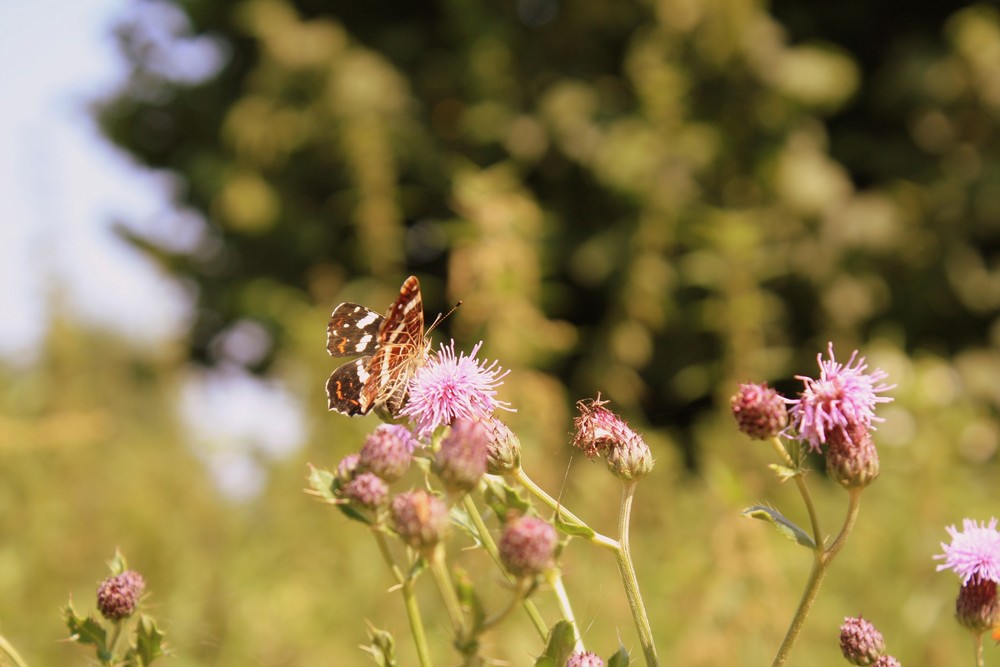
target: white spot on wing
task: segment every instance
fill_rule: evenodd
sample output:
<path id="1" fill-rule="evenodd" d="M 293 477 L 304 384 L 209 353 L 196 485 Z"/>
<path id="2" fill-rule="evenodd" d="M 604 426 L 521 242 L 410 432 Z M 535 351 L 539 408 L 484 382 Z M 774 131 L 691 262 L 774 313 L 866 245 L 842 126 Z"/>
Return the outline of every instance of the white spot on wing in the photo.
<path id="1" fill-rule="evenodd" d="M 369 326 L 377 320 L 380 316 L 373 311 L 370 312 L 364 317 L 358 320 L 355 325 L 358 329 L 363 329 Z"/>
<path id="2" fill-rule="evenodd" d="M 355 351 L 359 353 L 363 352 L 367 348 L 373 337 L 371 334 L 365 334 L 358 342 L 355 347 Z"/>

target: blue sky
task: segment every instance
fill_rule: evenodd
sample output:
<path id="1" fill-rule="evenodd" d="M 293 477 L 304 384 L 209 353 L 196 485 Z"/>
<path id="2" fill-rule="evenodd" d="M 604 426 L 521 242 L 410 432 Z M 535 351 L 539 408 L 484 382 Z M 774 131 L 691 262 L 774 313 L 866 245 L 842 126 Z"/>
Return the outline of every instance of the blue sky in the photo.
<path id="1" fill-rule="evenodd" d="M 121 0 L 0 0 L 0 146 L 0 361 L 25 368 L 35 360 L 52 314 L 112 331 L 137 348 L 152 349 L 185 333 L 191 313 L 191 297 L 111 233 L 116 220 L 149 235 L 194 243 L 202 222 L 194 213 L 175 210 L 170 203 L 171 177 L 145 170 L 101 138 L 88 113 L 89 102 L 107 95 L 123 81 L 127 71 L 110 35 L 115 22 L 138 5 L 157 7 L 156 3 Z M 281 458 L 305 438 L 301 408 L 279 381 L 261 381 L 230 367 L 210 374 L 192 369 L 177 402 L 178 414 L 189 427 L 191 444 L 215 476 L 222 491 L 235 498 L 253 496 L 267 478 L 259 459 Z M 199 50 L 185 49 L 176 59 L 192 72 L 206 67 L 197 61 Z M 156 26 L 167 32 L 177 25 L 177 14 L 159 8 Z"/>

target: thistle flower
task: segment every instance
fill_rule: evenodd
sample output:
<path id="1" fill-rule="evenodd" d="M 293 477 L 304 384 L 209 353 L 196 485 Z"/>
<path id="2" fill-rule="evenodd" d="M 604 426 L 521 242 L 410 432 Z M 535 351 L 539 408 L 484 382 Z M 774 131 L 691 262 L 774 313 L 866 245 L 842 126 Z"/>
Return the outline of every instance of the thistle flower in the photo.
<path id="1" fill-rule="evenodd" d="M 832 433 L 836 432 L 850 440 L 859 429 L 872 430 L 872 423 L 883 420 L 876 416 L 874 410 L 877 404 L 888 402 L 893 398 L 877 395 L 896 387 L 880 382 L 888 376 L 880 368 L 866 374 L 867 365 L 856 349 L 844 365 L 836 361 L 831 342 L 828 346 L 829 360 L 823 360 L 820 354 L 817 358 L 820 369 L 820 379 L 814 379 L 804 376 L 795 376 L 806 385 L 797 400 L 785 399 L 791 406 L 790 415 L 792 425 L 799 439 L 808 443 L 813 451 L 820 451 Z"/>
<path id="2" fill-rule="evenodd" d="M 363 507 L 370 509 L 376 508 L 384 504 L 388 496 L 389 491 L 388 484 L 381 478 L 372 472 L 365 472 L 358 475 L 342 487 L 341 492 L 343 497 L 354 502 Z"/>
<path id="3" fill-rule="evenodd" d="M 424 490 L 399 493 L 391 502 L 391 515 L 394 528 L 404 542 L 414 548 L 425 552 L 432 549 L 446 537 L 449 527 L 449 515 L 447 505 L 439 498 Z"/>
<path id="4" fill-rule="evenodd" d="M 411 464 L 413 452 L 418 443 L 411 432 L 403 425 L 382 424 L 368 437 L 359 454 L 358 469 L 376 474 L 387 482 L 395 481 L 403 476 Z"/>
<path id="5" fill-rule="evenodd" d="M 847 617 L 840 629 L 840 645 L 843 655 L 851 664 L 861 666 L 871 665 L 885 654 L 885 643 L 882 635 L 872 623 L 859 616 L 857 618 Z"/>
<path id="6" fill-rule="evenodd" d="M 515 470 L 520 467 L 521 458 L 519 438 L 505 424 L 494 417 L 490 422 L 490 437 L 487 450 L 487 470 L 490 474 L 501 475 Z"/>
<path id="7" fill-rule="evenodd" d="M 434 469 L 449 491 L 458 492 L 466 492 L 474 488 L 487 470 L 488 444 L 491 434 L 489 426 L 483 422 L 459 418 L 454 421 L 448 434 L 443 440 L 434 462 Z"/>
<path id="8" fill-rule="evenodd" d="M 575 431 L 573 445 L 582 450 L 589 459 L 599 455 L 605 456 L 610 471 L 624 481 L 638 479 L 648 474 L 652 469 L 654 463 L 650 450 L 641 436 L 631 429 L 623 419 L 605 407 L 608 403 L 599 396 L 595 399 L 580 400 L 577 404 L 580 414 L 574 421 Z"/>
<path id="9" fill-rule="evenodd" d="M 740 385 L 738 391 L 731 399 L 730 404 L 732 413 L 737 422 L 739 430 L 753 439 L 764 440 L 778 435 L 788 424 L 788 411 L 783 398 L 765 382 L 760 384 L 746 383 Z"/>
<path id="10" fill-rule="evenodd" d="M 944 553 L 934 556 L 934 560 L 944 560 L 936 567 L 937 571 L 950 569 L 961 577 L 963 585 L 974 579 L 985 580 L 1000 584 L 1000 534 L 997 530 L 997 518 L 991 518 L 988 524 L 965 518 L 960 532 L 954 525 L 945 528 L 952 539 L 950 544 L 940 543 Z"/>
<path id="11" fill-rule="evenodd" d="M 520 577 L 534 576 L 543 572 L 551 566 L 557 541 L 556 530 L 552 525 L 537 517 L 524 516 L 511 519 L 504 528 L 498 547 L 501 560 L 508 571 L 515 576 Z"/>
<path id="12" fill-rule="evenodd" d="M 996 627 L 1000 622 L 1000 602 L 997 595 L 997 582 L 987 579 L 974 578 L 962 585 L 956 600 L 956 618 L 960 625 L 978 634 Z"/>
<path id="13" fill-rule="evenodd" d="M 594 653 L 586 651 L 578 652 L 571 655 L 565 664 L 565 667 L 605 667 L 604 661 Z"/>
<path id="14" fill-rule="evenodd" d="M 100 584 L 97 593 L 97 603 L 98 609 L 103 616 L 109 620 L 116 621 L 129 617 L 135 612 L 141 595 L 145 588 L 144 578 L 138 572 L 127 570 L 118 575 L 109 577 Z"/>
<path id="15" fill-rule="evenodd" d="M 872 662 L 872 667 L 901 667 L 901 664 L 898 659 L 893 656 L 889 655 L 883 655 L 877 659 L 873 664 Z"/>
<path id="16" fill-rule="evenodd" d="M 875 480 L 880 472 L 879 457 L 869 430 L 857 425 L 850 431 L 837 429 L 830 434 L 827 441 L 826 461 L 828 474 L 845 488 L 863 488 Z"/>
<path id="17" fill-rule="evenodd" d="M 474 420 L 488 421 L 498 409 L 513 410 L 508 403 L 497 399 L 497 389 L 509 372 L 501 369 L 496 361 L 488 363 L 475 358 L 483 342 L 476 343 L 468 357 L 464 352 L 456 355 L 453 339 L 449 346 L 441 345 L 437 354 L 432 356 L 414 375 L 409 386 L 407 403 L 399 413 L 413 419 L 419 437 L 425 438 L 442 426 L 450 424 L 459 417 Z"/>

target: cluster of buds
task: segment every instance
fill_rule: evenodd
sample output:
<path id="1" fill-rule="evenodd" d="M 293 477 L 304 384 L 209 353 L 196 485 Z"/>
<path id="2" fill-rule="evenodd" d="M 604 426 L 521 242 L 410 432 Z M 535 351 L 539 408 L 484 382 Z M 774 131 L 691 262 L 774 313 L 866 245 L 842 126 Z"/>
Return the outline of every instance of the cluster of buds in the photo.
<path id="1" fill-rule="evenodd" d="M 623 419 L 605 407 L 609 402 L 599 398 L 580 401 L 577 404 L 580 414 L 575 420 L 575 433 L 573 445 L 584 452 L 587 457 L 603 456 L 607 463 L 609 470 L 625 483 L 637 480 L 649 474 L 652 470 L 654 462 L 650 449 L 641 436 L 631 429 Z"/>

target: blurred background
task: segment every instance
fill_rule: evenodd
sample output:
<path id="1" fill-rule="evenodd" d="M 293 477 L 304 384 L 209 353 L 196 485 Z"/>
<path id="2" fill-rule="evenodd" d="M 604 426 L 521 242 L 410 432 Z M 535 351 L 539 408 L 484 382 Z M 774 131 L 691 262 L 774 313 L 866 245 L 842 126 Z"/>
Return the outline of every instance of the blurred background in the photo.
<path id="1" fill-rule="evenodd" d="M 308 462 L 332 469 L 378 422 L 327 413 L 323 384 L 337 362 L 325 353 L 325 329 L 332 306 L 349 299 L 383 311 L 410 272 L 421 278 L 428 317 L 465 301 L 435 336 L 511 368 L 503 392 L 532 477 L 598 528 L 612 533 L 620 487 L 602 468 L 568 451 L 574 401 L 601 392 L 652 443 L 658 467 L 639 488 L 632 545 L 664 665 L 770 664 L 811 565 L 809 554 L 738 511 L 764 500 L 804 523 L 795 495 L 768 472 L 770 449 L 737 433 L 726 406 L 738 382 L 767 380 L 791 396 L 831 340 L 842 360 L 856 347 L 898 384 L 877 433 L 883 476 L 866 492 L 856 532 L 835 565 L 792 658 L 799 664 L 841 666 L 837 630 L 844 616 L 862 614 L 878 625 L 902 664 L 952 666 L 971 656 L 967 635 L 952 619 L 958 577 L 933 572 L 945 525 L 997 515 L 1000 384 L 1000 15 L 992 4 L 846 1 L 831 5 L 793 0 L 519 0 L 370 3 L 311 0 L 44 0 L 0 3 L 0 306 L 0 629 L 33 665 L 86 664 L 84 653 L 66 643 L 58 609 L 69 593 L 86 610 L 117 546 L 148 579 L 151 606 L 176 653 L 170 665 L 364 665 L 365 619 L 398 635 L 401 665 L 415 664 L 400 600 L 365 530 L 303 494 Z M 566 581 L 591 649 L 607 657 L 622 643 L 640 653 L 611 556 L 573 542 L 564 554 Z M 487 638 L 484 653 L 513 665 L 527 665 L 542 647 L 523 615 Z M 839 530 L 847 495 L 819 472 L 810 477 L 826 531 Z M 438 598 L 429 586 L 422 593 L 438 663 L 452 661 Z M 497 576 L 482 581 L 489 601 L 504 599 Z M 479 573 L 477 554 L 455 553 L 462 566 Z M 540 595 L 542 610 L 554 621 L 550 595 Z"/>

